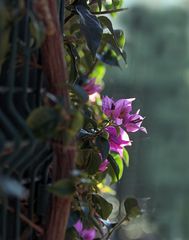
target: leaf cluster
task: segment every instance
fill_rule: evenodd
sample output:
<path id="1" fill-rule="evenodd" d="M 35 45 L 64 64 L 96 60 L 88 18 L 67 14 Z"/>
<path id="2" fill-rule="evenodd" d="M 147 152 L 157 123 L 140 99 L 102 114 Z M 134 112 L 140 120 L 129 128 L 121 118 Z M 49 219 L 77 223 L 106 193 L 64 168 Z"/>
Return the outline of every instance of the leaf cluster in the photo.
<path id="1" fill-rule="evenodd" d="M 86 1 L 75 1 L 71 4 L 66 7 L 66 14 L 64 30 L 64 36 L 66 49 L 68 54 L 67 57 L 68 64 L 70 67 L 70 82 L 76 82 L 84 76 L 88 78 L 98 64 L 101 63 L 113 66 L 120 66 L 119 62 L 121 57 L 126 64 L 126 54 L 124 50 L 125 38 L 123 31 L 119 29 L 114 29 L 111 20 L 103 14 L 106 13 L 112 14 L 115 10 L 116 13 L 121 7 L 121 1 L 113 1 L 113 4 L 111 6 L 100 0 L 98 1 L 92 1 L 88 3 L 88 5 Z M 105 11 L 101 10 L 105 8 Z"/>
<path id="2" fill-rule="evenodd" d="M 27 118 L 27 123 L 36 138 L 42 141 L 63 140 L 64 146 L 71 145 L 73 141 L 77 143 L 77 156 L 75 162 L 76 168 L 69 179 L 61 179 L 48 187 L 48 191 L 60 197 L 68 197 L 72 196 L 73 200 L 72 205 L 72 209 L 68 226 L 68 235 L 67 239 L 79 239 L 78 232 L 74 229 L 74 225 L 80 218 L 86 228 L 95 228 L 99 235 L 103 239 L 108 239 L 112 233 L 123 221 L 122 219 L 115 223 L 110 221 L 111 216 L 113 209 L 113 205 L 108 199 L 109 194 L 114 192 L 110 187 L 119 181 L 123 175 L 124 167 L 128 167 L 129 163 L 129 156 L 126 149 L 123 150 L 123 158 L 117 153 L 111 151 L 109 135 L 105 128 L 114 124 L 102 113 L 101 104 L 101 98 L 97 97 L 95 102 L 90 102 L 90 97 L 84 89 L 84 85 L 88 83 L 89 79 L 95 78 L 97 83 L 103 85 L 103 79 L 106 69 L 106 65 L 116 66 L 119 67 L 121 59 L 126 64 L 126 54 L 124 48 L 125 42 L 125 38 L 123 30 L 114 28 L 110 19 L 107 14 L 114 16 L 117 12 L 122 11 L 122 0 L 114 0 L 110 3 L 100 0 L 76 0 L 66 2 L 65 11 L 64 26 L 61 26 L 64 30 L 62 38 L 66 53 L 65 57 L 68 66 L 69 80 L 66 87 L 68 88 L 70 105 L 69 109 L 65 109 L 64 101 L 59 96 L 55 96 L 51 93 L 46 93 L 43 99 L 41 106 L 33 110 Z M 15 10 L 15 7 L 9 5 L 4 1 L 0 1 L 0 14 L 4 14 L 3 20 L 0 24 L 0 30 L 4 32 L 3 38 L 0 38 L 0 64 L 3 64 L 7 57 L 11 46 L 10 39 L 10 31 L 9 24 L 15 20 L 22 24 L 24 15 L 22 9 L 27 10 L 23 1 L 18 1 L 20 4 L 16 7 L 17 11 L 17 15 L 10 11 L 9 8 Z M 31 54 L 31 58 L 30 65 L 35 69 L 41 69 L 40 63 L 37 59 L 42 44 L 47 34 L 46 27 L 36 15 L 33 9 L 29 9 L 28 19 L 29 23 L 29 46 Z M 127 221 L 139 214 L 139 208 L 136 200 L 131 198 L 125 201 L 125 206 L 126 214 L 123 219 Z M 27 43 L 21 34 L 17 38 L 18 43 L 19 55 L 17 61 L 17 66 L 22 67 L 23 63 L 24 49 Z M 107 160 L 108 164 L 103 171 L 99 168 Z"/>

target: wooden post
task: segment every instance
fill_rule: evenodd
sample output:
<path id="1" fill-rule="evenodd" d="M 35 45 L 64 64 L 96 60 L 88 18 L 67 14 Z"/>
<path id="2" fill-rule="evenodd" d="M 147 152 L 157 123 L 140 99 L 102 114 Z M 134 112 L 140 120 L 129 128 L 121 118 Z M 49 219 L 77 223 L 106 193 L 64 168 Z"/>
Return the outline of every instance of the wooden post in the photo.
<path id="1" fill-rule="evenodd" d="M 49 87 L 49 91 L 57 96 L 63 97 L 64 102 L 65 110 L 69 110 L 69 100 L 67 84 L 68 80 L 68 75 L 64 56 L 63 39 L 63 34 L 62 36 L 59 20 L 57 9 L 57 1 L 53 0 L 36 0 L 34 4 L 34 8 L 38 16 L 44 23 L 47 31 L 47 35 L 42 47 L 42 64 L 44 72 L 48 80 Z M 69 216 L 71 203 L 72 199 L 69 197 L 65 198 L 53 197 L 50 217 L 45 236 L 45 240 L 64 240 L 68 218 Z M 53 142 L 54 157 L 53 164 L 53 173 L 54 181 L 69 177 L 71 171 L 74 167 L 74 161 L 76 153 L 76 149 L 74 141 L 72 142 L 71 146 L 64 146 L 64 140 L 62 137 L 62 141 L 58 142 Z"/>

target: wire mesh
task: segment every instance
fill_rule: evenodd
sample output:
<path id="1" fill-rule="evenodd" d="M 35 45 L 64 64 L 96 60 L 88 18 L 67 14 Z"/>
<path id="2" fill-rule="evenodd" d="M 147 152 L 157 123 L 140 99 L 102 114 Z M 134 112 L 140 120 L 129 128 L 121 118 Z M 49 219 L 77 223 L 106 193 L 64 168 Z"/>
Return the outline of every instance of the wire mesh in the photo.
<path id="1" fill-rule="evenodd" d="M 41 239 L 41 237 L 28 222 L 31 222 L 37 225 L 44 226 L 46 223 L 49 198 L 47 190 L 47 185 L 50 181 L 49 172 L 49 166 L 52 160 L 52 152 L 50 146 L 37 140 L 27 125 L 25 121 L 31 111 L 42 104 L 43 95 L 46 91 L 47 83 L 40 67 L 32 66 L 32 58 L 40 66 L 40 50 L 31 47 L 30 14 L 32 7 L 32 0 L 25 0 L 25 11 L 23 19 L 17 18 L 12 22 L 10 37 L 10 50 L 0 70 L 0 175 L 4 176 L 8 176 L 20 182 L 29 192 L 27 199 L 20 200 L 16 198 L 11 198 L 5 195 L 1 196 L 0 201 L 0 240 Z M 63 6 L 62 1 L 59 1 L 60 24 L 63 26 Z M 19 1 L 8 1 L 13 3 L 15 9 L 18 5 Z M 3 33 L 0 37 L 0 42 L 3 35 Z"/>

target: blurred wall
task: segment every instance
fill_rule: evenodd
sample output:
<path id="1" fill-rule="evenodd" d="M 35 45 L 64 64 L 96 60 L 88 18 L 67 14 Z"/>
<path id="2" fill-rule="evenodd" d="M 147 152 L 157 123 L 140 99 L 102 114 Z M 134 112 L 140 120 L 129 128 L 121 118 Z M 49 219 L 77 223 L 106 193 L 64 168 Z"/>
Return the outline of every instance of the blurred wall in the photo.
<path id="1" fill-rule="evenodd" d="M 123 98 L 136 97 L 135 105 L 136 109 L 141 107 L 141 114 L 147 116 L 143 124 L 148 130 L 148 135 L 141 133 L 136 134 L 132 148 L 128 149 L 130 153 L 130 166 L 125 173 L 122 183 L 118 185 L 119 196 L 121 200 L 130 195 L 134 195 L 140 200 L 144 207 L 147 215 L 150 222 L 156 224 L 159 229 L 155 233 L 142 229 L 138 235 L 136 234 L 126 238 L 125 231 L 120 231 L 115 239 L 128 239 L 189 240 L 189 234 L 189 127 L 189 56 L 188 52 L 189 34 L 189 19 L 188 12 L 183 9 L 176 8 L 161 10 L 151 10 L 141 7 L 134 7 L 121 16 L 121 25 L 125 24 L 127 41 L 126 48 L 128 59 L 127 69 L 123 67 L 122 71 L 113 67 L 108 69 L 106 77 L 106 93 L 117 98 Z"/>

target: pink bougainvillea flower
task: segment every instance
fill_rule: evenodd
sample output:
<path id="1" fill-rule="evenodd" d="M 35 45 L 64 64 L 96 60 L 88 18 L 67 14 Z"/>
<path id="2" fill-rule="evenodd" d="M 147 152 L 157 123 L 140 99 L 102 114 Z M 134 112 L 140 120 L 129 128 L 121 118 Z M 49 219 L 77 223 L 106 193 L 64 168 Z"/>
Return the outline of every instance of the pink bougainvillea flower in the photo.
<path id="1" fill-rule="evenodd" d="M 129 114 L 132 110 L 132 102 L 136 99 L 134 98 L 130 98 L 128 99 L 121 99 L 115 102 L 115 109 L 116 115 L 117 115 L 115 120 L 116 124 L 120 125 L 124 123 L 125 119 L 127 119 Z"/>
<path id="2" fill-rule="evenodd" d="M 115 109 L 115 103 L 113 99 L 108 97 L 109 96 L 106 96 L 102 98 L 102 110 L 104 114 L 108 117 L 112 117 L 114 113 Z"/>
<path id="3" fill-rule="evenodd" d="M 147 133 L 147 132 L 146 128 L 141 126 L 142 123 L 144 119 L 145 118 L 140 115 L 139 114 L 140 110 L 139 110 L 134 114 L 130 114 L 124 123 L 125 129 L 126 127 L 127 132 L 134 132 L 139 131 L 139 130 L 144 132 Z"/>
<path id="4" fill-rule="evenodd" d="M 118 135 L 116 128 L 112 126 L 108 126 L 107 128 L 106 126 L 106 130 L 109 134 L 109 138 L 110 150 L 119 153 L 122 158 L 123 156 L 123 148 L 126 146 L 131 146 L 131 142 L 127 133 L 120 127 L 119 132 L 120 132 Z"/>
<path id="5" fill-rule="evenodd" d="M 78 220 L 74 225 L 74 227 L 78 233 L 80 237 L 82 237 L 83 240 L 94 240 L 96 235 L 96 233 L 95 229 L 92 228 L 88 229 L 84 229 L 83 226 L 83 222 L 82 224 L 81 220 Z"/>
<path id="6" fill-rule="evenodd" d="M 107 159 L 105 160 L 100 164 L 99 169 L 100 172 L 103 172 L 108 168 L 109 162 Z"/>
<path id="7" fill-rule="evenodd" d="M 97 81 L 95 80 L 97 79 L 94 78 L 90 79 L 82 86 L 84 90 L 89 94 L 87 95 L 92 95 L 92 94 L 101 92 L 102 90 L 102 89 L 101 85 L 94 83 Z"/>
<path id="8" fill-rule="evenodd" d="M 136 100 L 134 99 L 136 98 L 122 99 L 115 101 L 107 96 L 104 96 L 102 100 L 102 110 L 106 115 L 107 117 L 111 117 L 115 122 L 117 125 L 121 125 L 126 117 L 128 116 L 132 109 L 132 101 Z"/>
<path id="9" fill-rule="evenodd" d="M 139 130 L 144 132 L 147 133 L 146 128 L 145 128 L 141 126 L 144 119 L 141 115 L 139 115 L 140 110 L 139 110 L 134 114 L 131 113 L 132 109 L 132 103 L 135 99 L 136 98 L 123 99 L 117 100 L 119 101 L 114 101 L 114 100 L 106 96 L 102 99 L 102 110 L 106 115 L 108 117 L 112 119 L 117 125 L 121 125 L 124 126 L 128 133 L 129 132 L 134 132 L 139 131 Z"/>

